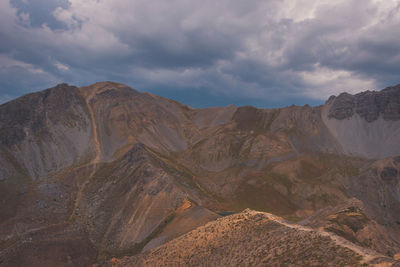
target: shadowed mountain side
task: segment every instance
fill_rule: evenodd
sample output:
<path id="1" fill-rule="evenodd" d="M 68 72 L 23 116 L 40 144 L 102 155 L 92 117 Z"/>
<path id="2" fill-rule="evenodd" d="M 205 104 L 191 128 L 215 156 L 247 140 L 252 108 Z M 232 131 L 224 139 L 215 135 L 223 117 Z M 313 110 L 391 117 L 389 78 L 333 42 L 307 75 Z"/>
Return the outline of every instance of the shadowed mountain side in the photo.
<path id="1" fill-rule="evenodd" d="M 0 148 L 2 156 L 7 155 L 11 160 L 6 158 L 1 161 L 2 166 L 9 166 L 20 171 L 26 172 L 32 180 L 40 179 L 50 173 L 69 166 L 82 164 L 88 162 L 93 153 L 93 146 L 90 119 L 85 101 L 78 88 L 64 84 L 61 84 L 53 88 L 37 93 L 30 94 L 4 104 L 0 106 Z M 7 173 L 7 168 L 3 168 L 0 172 L 0 179 L 4 179 L 9 175 L 13 175 L 14 172 Z"/>

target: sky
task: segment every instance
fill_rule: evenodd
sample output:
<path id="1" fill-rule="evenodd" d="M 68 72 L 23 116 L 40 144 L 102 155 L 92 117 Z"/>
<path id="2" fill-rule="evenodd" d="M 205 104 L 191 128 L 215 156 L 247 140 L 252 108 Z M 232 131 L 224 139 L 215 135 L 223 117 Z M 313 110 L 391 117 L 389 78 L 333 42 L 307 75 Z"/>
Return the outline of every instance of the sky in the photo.
<path id="1" fill-rule="evenodd" d="M 292 105 L 321 104 L 332 95 L 337 95 L 342 92 L 355 93 L 367 90 L 376 90 L 400 83 L 400 0 L 205 0 L 199 1 L 183 0 L 0 0 L 0 104 L 24 94 L 48 88 L 63 82 L 78 86 L 88 85 L 100 81 L 114 81 L 124 83 L 140 91 L 151 92 L 196 107 L 224 106 L 229 104 L 242 105 L 252 105 L 265 108 Z"/>

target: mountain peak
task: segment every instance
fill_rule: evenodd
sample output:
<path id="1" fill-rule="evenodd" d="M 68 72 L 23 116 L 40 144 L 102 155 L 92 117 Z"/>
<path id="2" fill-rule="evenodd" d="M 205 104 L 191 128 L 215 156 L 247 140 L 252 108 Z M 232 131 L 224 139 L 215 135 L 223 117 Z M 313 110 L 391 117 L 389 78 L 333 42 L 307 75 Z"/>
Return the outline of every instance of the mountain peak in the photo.
<path id="1" fill-rule="evenodd" d="M 89 96 L 99 95 L 105 93 L 115 92 L 126 93 L 138 93 L 138 92 L 127 85 L 120 83 L 109 81 L 105 81 L 101 82 L 97 82 L 93 84 L 86 86 L 80 88 L 82 93 L 86 99 Z"/>

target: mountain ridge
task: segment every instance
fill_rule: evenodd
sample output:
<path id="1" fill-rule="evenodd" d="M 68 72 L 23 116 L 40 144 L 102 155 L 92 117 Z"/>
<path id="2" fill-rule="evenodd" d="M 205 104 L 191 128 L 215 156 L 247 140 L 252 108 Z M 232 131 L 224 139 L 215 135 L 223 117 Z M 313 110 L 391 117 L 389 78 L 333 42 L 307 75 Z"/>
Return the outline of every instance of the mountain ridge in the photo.
<path id="1" fill-rule="evenodd" d="M 374 250 L 391 258 L 400 251 L 400 208 L 400 145 L 400 125 L 396 103 L 400 103 L 400 85 L 382 91 L 362 93 L 351 97 L 340 95 L 317 107 L 293 106 L 276 109 L 258 109 L 250 106 L 238 107 L 232 106 L 198 109 L 148 93 L 141 93 L 125 85 L 112 82 L 101 82 L 80 88 L 63 84 L 41 92 L 30 94 L 0 105 L 0 192 L 2 196 L 0 223 L 0 261 L 7 266 L 33 264 L 25 261 L 23 255 L 34 255 L 35 246 L 38 256 L 32 256 L 37 265 L 87 265 L 96 261 L 103 262 L 113 257 L 131 256 L 156 249 L 157 247 L 220 217 L 225 212 L 240 212 L 247 208 L 273 213 L 295 222 L 309 219 L 311 227 L 321 227 L 363 247 Z M 344 206 L 361 214 L 337 213 L 336 207 Z M 58 248 L 58 252 L 47 253 L 48 246 Z M 369 103 L 375 103 L 379 103 L 368 112 Z M 77 252 L 74 247 L 82 247 L 82 253 Z M 357 198 L 363 205 L 350 201 Z M 66 244 L 65 233 L 70 236 Z M 376 97 L 381 93 L 388 96 Z M 62 237 L 54 240 L 53 235 Z"/>

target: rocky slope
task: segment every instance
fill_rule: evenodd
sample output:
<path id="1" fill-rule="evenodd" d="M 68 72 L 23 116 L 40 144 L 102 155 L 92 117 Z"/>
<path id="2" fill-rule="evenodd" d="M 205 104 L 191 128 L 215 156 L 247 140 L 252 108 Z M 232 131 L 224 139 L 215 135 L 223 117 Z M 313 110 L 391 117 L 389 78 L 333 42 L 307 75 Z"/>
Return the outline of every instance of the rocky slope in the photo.
<path id="1" fill-rule="evenodd" d="M 225 214 L 240 211 L 247 208 L 274 213 L 289 220 L 303 223 L 315 228 L 323 228 L 359 245 L 391 257 L 400 252 L 400 160 L 399 132 L 400 128 L 400 86 L 391 87 L 378 92 L 366 92 L 355 95 L 343 94 L 329 99 L 326 104 L 318 107 L 294 106 L 278 109 L 261 109 L 231 106 L 206 109 L 194 109 L 176 102 L 147 93 L 140 93 L 122 84 L 103 82 L 80 88 L 64 84 L 8 102 L 0 106 L 0 263 L 6 266 L 30 264 L 39 266 L 68 265 L 82 265 L 149 251 Z M 341 212 L 348 209 L 354 212 Z"/>
<path id="2" fill-rule="evenodd" d="M 331 97 L 324 107 L 322 114 L 324 122 L 341 145 L 343 151 L 347 154 L 361 156 L 371 158 L 382 158 L 399 155 L 400 146 L 398 141 L 398 137 L 400 133 L 400 84 L 394 87 L 390 87 L 378 92 L 372 92 L 368 91 L 354 95 L 344 93 L 336 97 Z"/>

